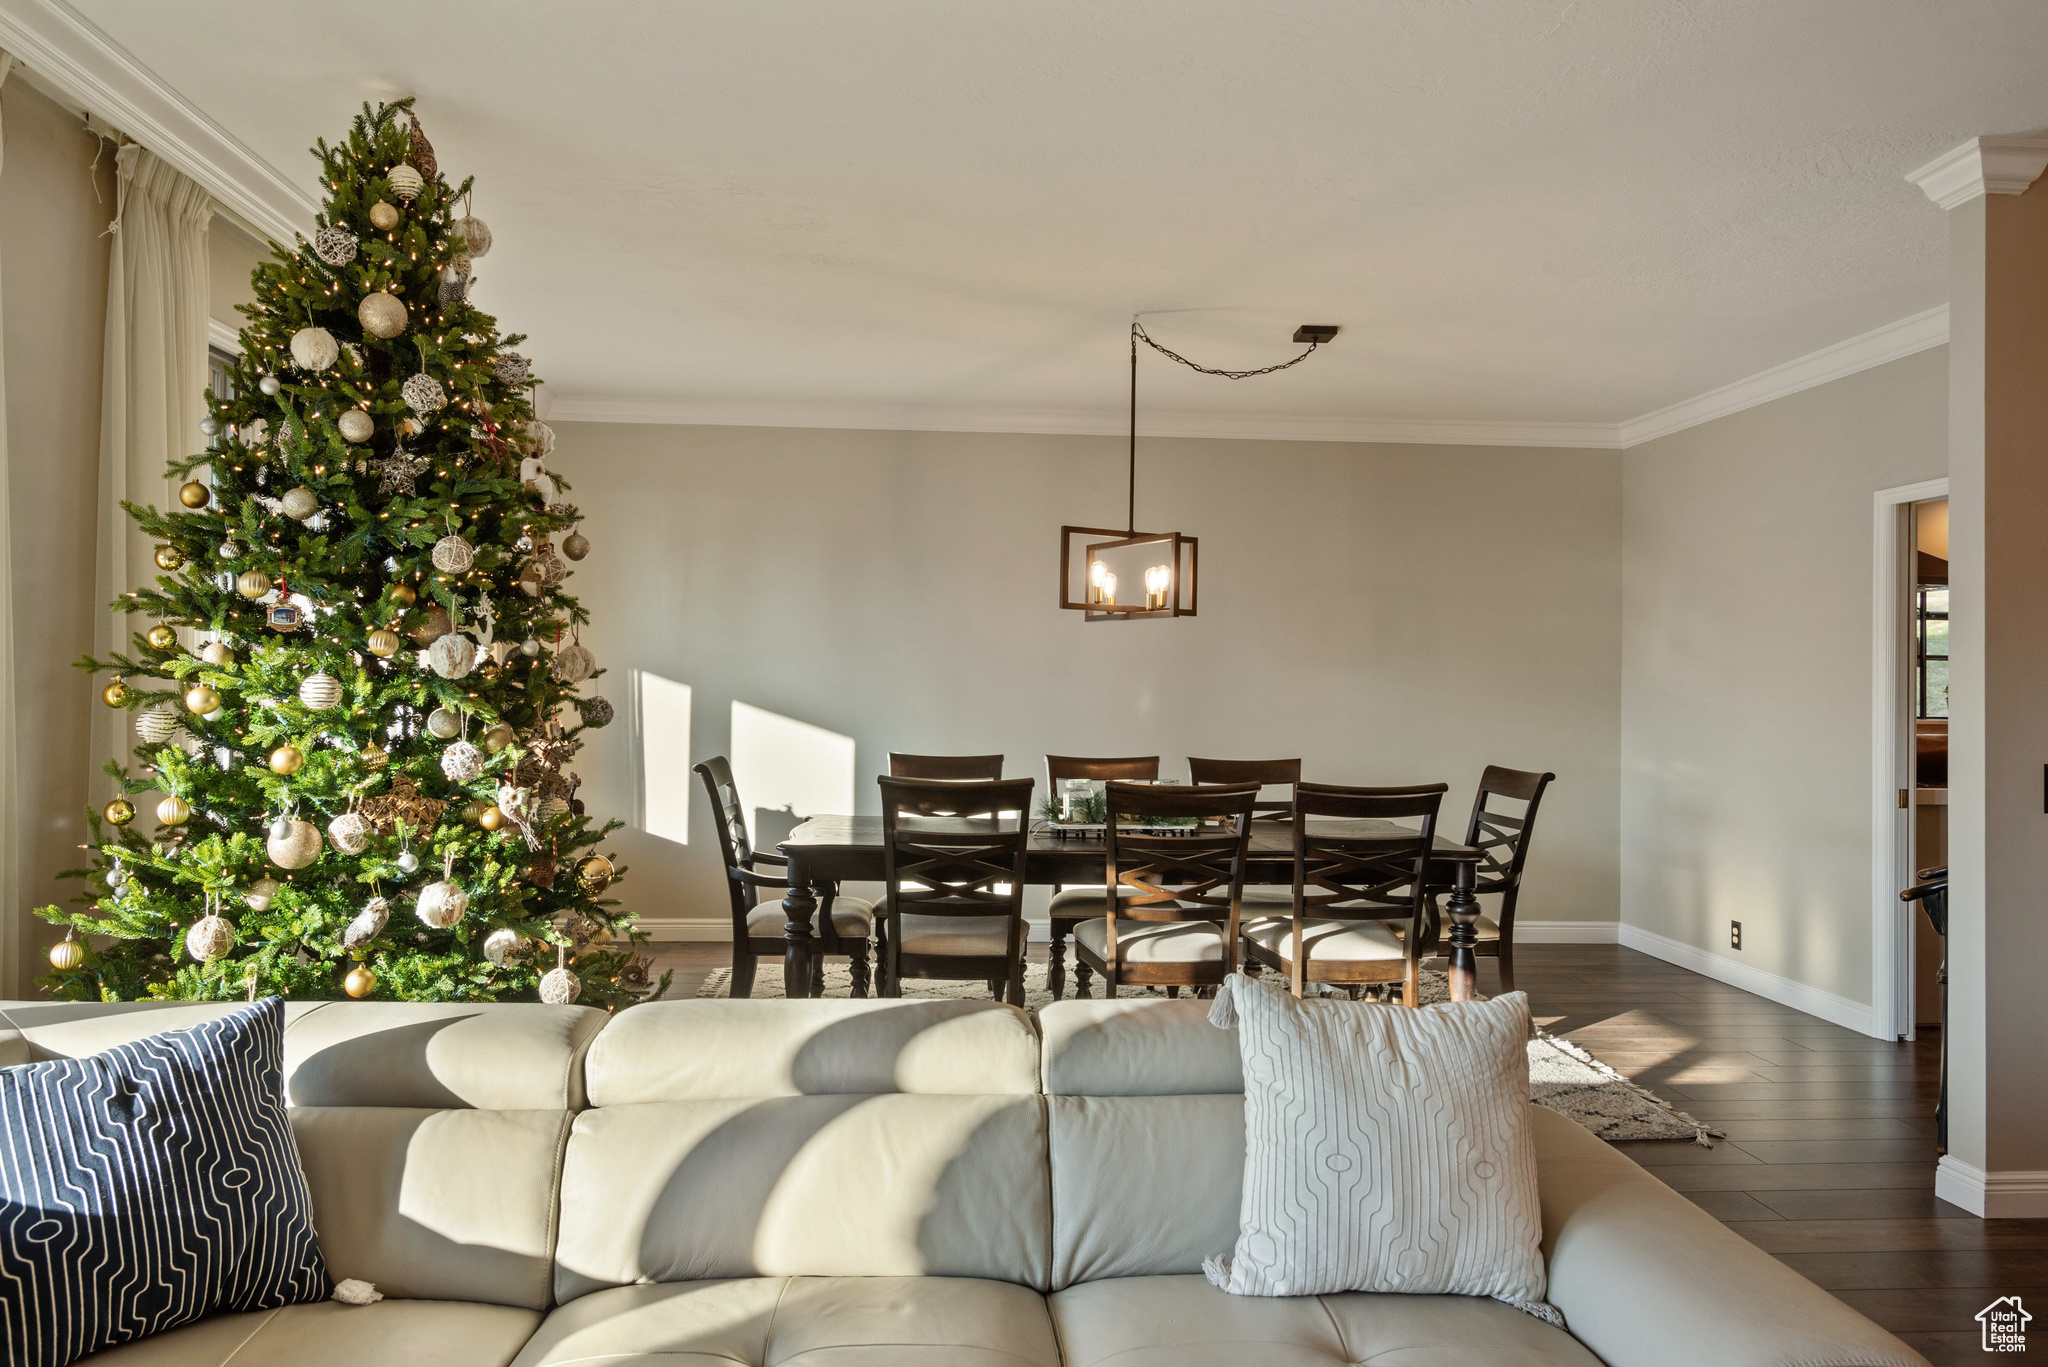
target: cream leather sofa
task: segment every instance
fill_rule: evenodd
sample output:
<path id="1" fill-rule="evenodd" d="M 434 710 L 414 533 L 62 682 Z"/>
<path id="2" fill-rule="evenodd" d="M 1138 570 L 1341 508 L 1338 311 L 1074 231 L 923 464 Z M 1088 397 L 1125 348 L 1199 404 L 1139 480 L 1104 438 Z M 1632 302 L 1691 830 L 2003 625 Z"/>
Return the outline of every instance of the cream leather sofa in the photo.
<path id="1" fill-rule="evenodd" d="M 364 1308 L 328 1303 L 217 1318 L 88 1358 L 97 1367 L 485 1367 L 639 1363 L 813 1367 L 1208 1367 L 1212 1364 L 1543 1364 L 1624 1367 L 1887 1367 L 1924 1361 L 1888 1334 L 1767 1256 L 1565 1119 L 1535 1110 L 1551 1299 L 1567 1316 L 1570 1334 L 1486 1299 L 1361 1295 L 1284 1299 L 1229 1298 L 1203 1282 L 1199 1260 L 1233 1245 L 1242 1158 L 1241 1083 L 1233 1038 L 1205 1023 L 1203 1002 L 1060 1002 L 1037 1017 L 996 1003 L 921 1001 L 680 1001 L 606 1015 L 587 1008 L 310 1003 L 288 1006 L 286 1083 L 330 1273 L 374 1282 L 388 1299 Z M 232 1009 L 189 1005 L 0 1003 L 0 1064 L 83 1054 Z"/>

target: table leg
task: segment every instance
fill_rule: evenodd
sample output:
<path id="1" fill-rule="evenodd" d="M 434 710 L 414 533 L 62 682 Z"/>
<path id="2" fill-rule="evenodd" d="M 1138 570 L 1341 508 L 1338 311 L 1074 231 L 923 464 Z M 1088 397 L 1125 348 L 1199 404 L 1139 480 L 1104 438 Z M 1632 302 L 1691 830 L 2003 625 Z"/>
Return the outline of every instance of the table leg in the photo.
<path id="1" fill-rule="evenodd" d="M 811 993 L 813 946 L 813 924 L 817 903 L 808 871 L 803 868 L 798 856 L 791 854 L 789 858 L 788 872 L 790 888 L 783 902 L 785 917 L 785 995 L 792 1000 L 808 997 Z"/>
<path id="2" fill-rule="evenodd" d="M 1470 861 L 1456 864 L 1454 881 L 1446 911 L 1452 923 L 1449 933 L 1449 997 L 1453 1002 L 1473 1000 L 1476 995 L 1476 919 L 1481 911 L 1474 892 L 1475 866 Z"/>

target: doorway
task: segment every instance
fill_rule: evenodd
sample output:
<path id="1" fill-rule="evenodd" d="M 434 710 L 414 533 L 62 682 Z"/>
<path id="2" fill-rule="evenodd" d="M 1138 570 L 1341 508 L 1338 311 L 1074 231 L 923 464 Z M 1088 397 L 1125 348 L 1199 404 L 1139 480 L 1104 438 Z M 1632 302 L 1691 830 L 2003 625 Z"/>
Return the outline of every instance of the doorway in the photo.
<path id="1" fill-rule="evenodd" d="M 1948 501 L 1944 498 L 1912 504 L 1911 659 L 1909 663 L 1913 726 L 1911 865 L 1916 883 L 1947 864 L 1948 804 L 1948 654 L 1949 591 Z M 1914 951 L 1913 1023 L 1916 1029 L 1941 1028 L 1943 1004 L 1938 975 L 1945 957 L 1944 941 L 1924 914 L 1913 917 Z"/>

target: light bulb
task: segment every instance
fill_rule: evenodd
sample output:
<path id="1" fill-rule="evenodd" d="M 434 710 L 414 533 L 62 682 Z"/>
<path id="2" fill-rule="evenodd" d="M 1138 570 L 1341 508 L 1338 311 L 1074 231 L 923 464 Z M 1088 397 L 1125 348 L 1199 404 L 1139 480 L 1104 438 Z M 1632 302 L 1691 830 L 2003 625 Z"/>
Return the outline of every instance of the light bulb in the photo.
<path id="1" fill-rule="evenodd" d="M 1101 584 L 1105 603 L 1114 604 L 1116 599 L 1117 576 L 1113 573 L 1105 573 L 1102 578 Z"/>
<path id="2" fill-rule="evenodd" d="M 1168 588 L 1170 581 L 1170 571 L 1167 565 L 1156 565 L 1146 571 L 1145 581 L 1148 591 L 1155 593 L 1162 593 Z"/>
<path id="3" fill-rule="evenodd" d="M 1102 587 L 1108 574 L 1106 563 L 1098 559 L 1091 562 L 1089 573 L 1090 583 L 1097 588 Z"/>

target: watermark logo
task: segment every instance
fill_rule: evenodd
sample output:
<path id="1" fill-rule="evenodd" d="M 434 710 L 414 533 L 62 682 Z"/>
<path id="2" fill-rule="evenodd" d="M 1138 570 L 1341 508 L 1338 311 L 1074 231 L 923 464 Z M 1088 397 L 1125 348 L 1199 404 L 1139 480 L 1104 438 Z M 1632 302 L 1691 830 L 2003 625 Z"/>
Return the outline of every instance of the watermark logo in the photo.
<path id="1" fill-rule="evenodd" d="M 2026 1327 L 2032 1317 L 2023 1307 L 2019 1295 L 1996 1299 L 1975 1317 L 1982 1327 L 1982 1347 L 1985 1352 L 2002 1353 L 2026 1353 Z"/>

